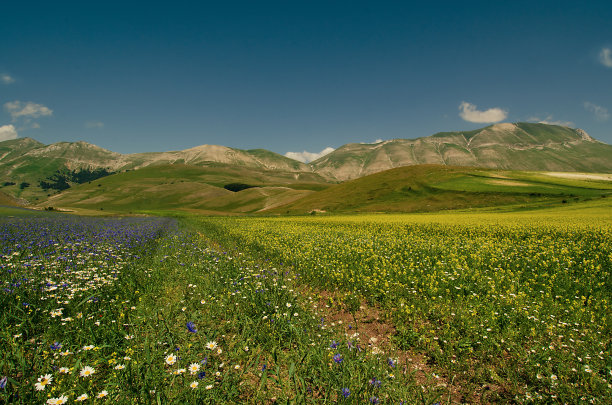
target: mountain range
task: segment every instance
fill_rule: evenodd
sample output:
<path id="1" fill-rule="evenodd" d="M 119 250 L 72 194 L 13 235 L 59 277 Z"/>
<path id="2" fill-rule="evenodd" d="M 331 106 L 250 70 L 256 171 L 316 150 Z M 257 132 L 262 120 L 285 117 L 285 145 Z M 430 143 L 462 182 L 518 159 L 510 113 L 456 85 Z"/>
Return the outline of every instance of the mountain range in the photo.
<path id="1" fill-rule="evenodd" d="M 244 150 L 215 145 L 203 145 L 180 151 L 119 154 L 85 142 L 62 142 L 46 145 L 28 137 L 0 142 L 0 181 L 4 183 L 3 191 L 10 195 L 29 199 L 49 194 L 48 189 L 41 189 L 40 184 L 59 172 L 102 169 L 115 173 L 137 170 L 152 166 L 179 165 L 224 169 L 235 174 L 236 183 L 245 172 L 237 169 L 246 169 L 278 185 L 302 183 L 307 184 L 333 184 L 400 167 L 425 164 L 478 167 L 509 170 L 583 172 L 612 173 L 612 146 L 593 139 L 583 130 L 554 125 L 527 123 L 501 123 L 470 131 L 441 132 L 430 136 L 413 139 L 394 139 L 371 144 L 354 143 L 344 145 L 308 165 L 264 149 Z"/>

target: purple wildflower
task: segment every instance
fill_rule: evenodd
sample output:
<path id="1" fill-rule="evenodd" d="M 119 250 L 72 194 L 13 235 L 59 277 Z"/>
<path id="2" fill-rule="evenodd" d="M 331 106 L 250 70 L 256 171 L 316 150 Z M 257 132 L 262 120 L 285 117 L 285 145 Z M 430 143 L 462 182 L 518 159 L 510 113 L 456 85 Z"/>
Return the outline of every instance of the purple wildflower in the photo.
<path id="1" fill-rule="evenodd" d="M 338 363 L 338 364 L 342 362 L 343 360 L 342 355 L 338 353 L 337 354 L 333 356 L 333 358 L 334 362 Z"/>
<path id="2" fill-rule="evenodd" d="M 0 378 L 0 389 L 5 389 L 5 388 L 7 384 L 7 376 L 3 376 L 1 380 Z"/>
<path id="3" fill-rule="evenodd" d="M 195 324 L 192 322 L 187 322 L 186 326 L 189 332 L 194 333 L 198 332 L 197 331 Z"/>
<path id="4" fill-rule="evenodd" d="M 342 394 L 344 398 L 348 398 L 350 395 L 350 390 L 347 388 L 343 388 L 342 390 Z"/>

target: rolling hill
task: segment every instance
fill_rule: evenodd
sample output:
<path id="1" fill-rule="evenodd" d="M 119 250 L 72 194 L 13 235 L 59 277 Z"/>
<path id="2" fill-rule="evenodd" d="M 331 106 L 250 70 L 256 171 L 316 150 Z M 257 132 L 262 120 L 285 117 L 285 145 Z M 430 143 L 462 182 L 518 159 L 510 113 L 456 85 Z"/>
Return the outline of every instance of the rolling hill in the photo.
<path id="1" fill-rule="evenodd" d="M 439 165 L 419 165 L 397 168 L 337 184 L 303 183 L 254 174 L 249 170 L 231 173 L 236 167 L 211 168 L 182 165 L 161 165 L 117 174 L 76 186 L 48 198 L 39 208 L 53 207 L 57 209 L 136 213 L 141 212 L 171 210 L 191 211 L 206 214 L 289 214 L 361 212 L 419 212 L 513 205 L 517 207 L 543 207 L 558 206 L 588 200 L 612 200 L 612 174 L 598 174 L 546 172 L 524 172 Z M 223 186 L 235 181 L 237 174 L 252 187 L 235 192 L 227 190 Z"/>
<path id="2" fill-rule="evenodd" d="M 565 204 L 590 199 L 599 199 L 612 197 L 612 175 L 594 175 L 584 174 L 567 177 L 565 173 L 545 172 L 522 172 L 440 165 L 416 165 L 392 169 L 334 185 L 288 204 L 269 210 L 268 213 L 287 214 L 302 214 L 316 212 L 420 212 L 508 205 L 523 205 L 533 207 Z"/>
<path id="3" fill-rule="evenodd" d="M 104 210 L 114 212 L 133 212 L 172 209 L 195 210 L 212 214 L 233 213 L 252 213 L 289 203 L 306 195 L 328 187 L 313 173 L 310 179 L 304 179 L 287 173 L 250 169 L 230 165 L 218 164 L 202 167 L 180 164 L 151 166 L 107 176 L 85 184 L 76 185 L 61 193 L 51 196 L 43 202 L 39 204 L 40 208 L 54 207 L 55 209 L 82 210 Z M 223 187 L 238 182 L 252 186 L 237 193 Z"/>

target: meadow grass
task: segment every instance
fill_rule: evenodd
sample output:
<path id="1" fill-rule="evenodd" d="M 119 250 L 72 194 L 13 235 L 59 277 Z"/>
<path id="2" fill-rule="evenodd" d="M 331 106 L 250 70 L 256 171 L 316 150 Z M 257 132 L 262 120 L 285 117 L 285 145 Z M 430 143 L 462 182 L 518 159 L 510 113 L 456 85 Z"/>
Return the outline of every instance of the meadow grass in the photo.
<path id="1" fill-rule="evenodd" d="M 2 282 L 0 332 L 4 354 L 0 362 L 0 402 L 17 403 L 117 402 L 122 403 L 379 403 L 436 403 L 446 392 L 438 383 L 416 384 L 412 371 L 389 354 L 376 354 L 371 346 L 361 344 L 349 325 L 331 324 L 312 308 L 316 298 L 303 296 L 302 282 L 298 272 L 257 260 L 236 250 L 227 250 L 215 245 L 199 224 L 156 218 L 86 218 L 52 215 L 41 218 L 6 218 L 0 221 Z"/>
<path id="2" fill-rule="evenodd" d="M 457 392 L 454 398 L 468 402 L 582 402 L 605 403 L 612 394 L 611 323 L 610 299 L 612 288 L 612 214 L 607 203 L 596 201 L 587 204 L 584 213 L 575 208 L 529 212 L 398 215 L 373 215 L 281 218 L 207 218 L 198 220 L 206 233 L 251 255 L 299 272 L 301 281 L 319 291 L 334 291 L 336 298 L 347 311 L 360 306 L 354 297 L 362 297 L 372 306 L 380 308 L 394 328 L 394 348 L 413 353 L 420 353 L 445 381 L 454 381 Z"/>
<path id="3" fill-rule="evenodd" d="M 17 403 L 117 402 L 122 403 L 462 403 L 605 403 L 612 393 L 611 326 L 612 212 L 605 198 L 583 204 L 531 212 L 475 212 L 401 215 L 358 215 L 273 218 L 205 217 L 175 213 L 176 218 L 87 218 L 49 213 L 34 217 L 6 217 L 0 220 L 1 340 L 4 354 L 0 360 L 0 402 Z"/>

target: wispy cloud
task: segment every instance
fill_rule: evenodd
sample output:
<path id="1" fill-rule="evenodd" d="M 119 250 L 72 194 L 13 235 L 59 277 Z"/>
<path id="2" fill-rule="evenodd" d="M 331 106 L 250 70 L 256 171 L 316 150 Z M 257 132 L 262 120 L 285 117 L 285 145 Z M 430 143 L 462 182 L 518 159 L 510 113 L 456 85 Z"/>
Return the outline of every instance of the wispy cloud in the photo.
<path id="1" fill-rule="evenodd" d="M 15 80 L 15 79 L 8 74 L 2 73 L 4 74 L 0 74 L 0 81 L 5 84 L 10 84 L 16 81 Z"/>
<path id="2" fill-rule="evenodd" d="M 500 108 L 492 108 L 482 111 L 477 110 L 477 106 L 473 104 L 463 101 L 459 107 L 460 112 L 459 115 L 462 119 L 469 122 L 478 123 L 493 123 L 498 122 L 504 120 L 507 116 L 508 112 Z"/>
<path id="3" fill-rule="evenodd" d="M 99 121 L 89 121 L 85 123 L 85 127 L 88 128 L 102 128 L 104 127 L 104 123 Z"/>
<path id="4" fill-rule="evenodd" d="M 41 104 L 37 104 L 32 102 L 12 101 L 14 102 L 8 102 L 4 104 L 4 107 L 8 112 L 11 116 L 12 120 L 15 121 L 20 118 L 29 118 L 29 119 L 52 115 L 53 111 L 47 107 Z"/>
<path id="5" fill-rule="evenodd" d="M 4 126 L 0 126 L 0 141 L 4 141 L 8 140 L 15 139 L 19 136 L 18 135 L 17 131 L 13 125 L 2 125 Z"/>
<path id="6" fill-rule="evenodd" d="M 605 66 L 611 68 L 612 68 L 612 49 L 608 48 L 602 48 L 602 49 L 599 55 L 600 62 Z"/>
<path id="7" fill-rule="evenodd" d="M 543 124 L 562 126 L 569 127 L 574 127 L 574 123 L 570 121 L 556 120 L 553 117 L 553 115 L 548 115 L 546 118 L 542 119 L 538 117 L 531 117 L 526 120 L 529 122 L 535 122 Z"/>
<path id="8" fill-rule="evenodd" d="M 304 163 L 308 163 L 328 154 L 334 151 L 336 149 L 328 147 L 317 153 L 309 152 L 305 151 L 301 152 L 286 152 L 285 156 L 292 159 L 297 160 Z"/>
<path id="9" fill-rule="evenodd" d="M 593 113 L 598 121 L 605 121 L 609 119 L 610 115 L 608 111 L 605 107 L 600 106 L 590 102 L 585 101 L 584 104 L 584 108 L 588 111 Z"/>

